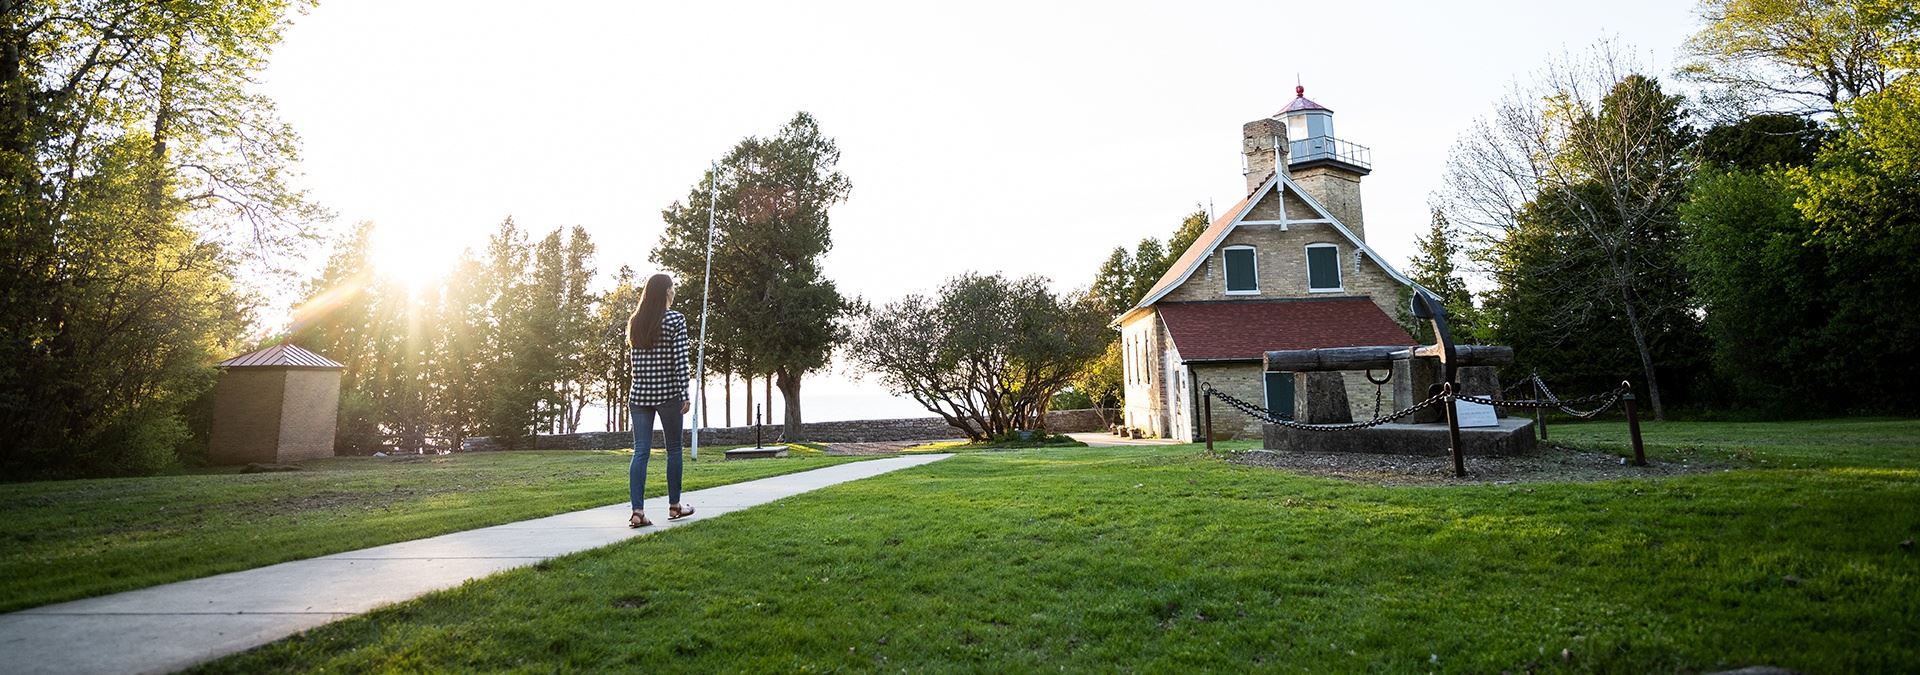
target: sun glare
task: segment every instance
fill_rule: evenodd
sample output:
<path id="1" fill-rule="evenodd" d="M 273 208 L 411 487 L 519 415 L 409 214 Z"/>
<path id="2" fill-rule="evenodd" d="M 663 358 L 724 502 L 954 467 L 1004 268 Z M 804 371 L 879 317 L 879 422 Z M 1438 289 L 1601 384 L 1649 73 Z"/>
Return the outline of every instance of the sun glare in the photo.
<path id="1" fill-rule="evenodd" d="M 453 255 L 443 250 L 445 245 L 422 233 L 397 232 L 392 229 L 382 228 L 375 231 L 372 244 L 371 259 L 375 275 L 399 282 L 415 293 L 441 282 L 451 266 Z"/>

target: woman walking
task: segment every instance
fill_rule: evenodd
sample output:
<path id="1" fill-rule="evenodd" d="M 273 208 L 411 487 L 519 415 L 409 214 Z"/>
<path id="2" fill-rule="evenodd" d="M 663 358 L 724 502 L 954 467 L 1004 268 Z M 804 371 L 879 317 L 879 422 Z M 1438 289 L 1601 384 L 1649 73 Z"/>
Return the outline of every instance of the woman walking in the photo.
<path id="1" fill-rule="evenodd" d="M 643 512 L 644 489 L 654 420 L 658 415 L 666 443 L 669 519 L 674 520 L 694 514 L 694 507 L 680 503 L 682 476 L 682 417 L 690 410 L 689 383 L 689 351 L 687 323 L 683 315 L 667 308 L 673 297 L 672 280 L 667 274 L 655 274 L 646 280 L 639 303 L 629 319 L 627 333 L 631 349 L 631 391 L 629 401 L 634 450 L 630 466 L 631 529 L 652 525 Z"/>

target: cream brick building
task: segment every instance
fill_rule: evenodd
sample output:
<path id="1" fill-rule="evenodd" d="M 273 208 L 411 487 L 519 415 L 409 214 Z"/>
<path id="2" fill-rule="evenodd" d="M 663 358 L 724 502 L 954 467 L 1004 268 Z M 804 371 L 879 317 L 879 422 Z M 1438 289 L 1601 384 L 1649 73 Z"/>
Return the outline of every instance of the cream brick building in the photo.
<path id="1" fill-rule="evenodd" d="M 1379 345 L 1412 345 L 1412 337 L 1394 320 L 1413 283 L 1365 244 L 1360 182 L 1371 170 L 1367 149 L 1333 137 L 1331 111 L 1313 102 L 1297 86 L 1295 99 L 1276 115 L 1244 124 L 1242 141 L 1248 196 L 1218 216 L 1136 306 L 1113 321 L 1122 338 L 1125 386 L 1124 423 L 1160 437 L 1200 440 L 1200 386 L 1205 383 L 1247 401 L 1285 412 L 1292 411 L 1293 380 L 1290 374 L 1265 373 L 1261 359 L 1266 350 Z M 1215 436 L 1259 437 L 1260 422 L 1232 408 L 1214 406 Z M 1350 402 L 1357 417 L 1371 417 L 1377 388 L 1361 372 L 1345 373 Z"/>

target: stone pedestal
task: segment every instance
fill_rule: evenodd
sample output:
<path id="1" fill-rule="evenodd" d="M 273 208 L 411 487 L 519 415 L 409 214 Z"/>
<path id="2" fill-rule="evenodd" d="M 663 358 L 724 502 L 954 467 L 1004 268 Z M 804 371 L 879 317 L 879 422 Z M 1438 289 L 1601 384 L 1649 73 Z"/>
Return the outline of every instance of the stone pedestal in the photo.
<path id="1" fill-rule="evenodd" d="M 1349 431 L 1303 431 L 1272 424 L 1265 425 L 1263 446 L 1266 450 L 1304 452 L 1342 452 L 1439 456 L 1450 455 L 1449 434 L 1445 424 L 1400 424 L 1396 423 Z M 1505 456 L 1531 453 L 1538 449 L 1532 421 L 1522 418 L 1501 419 L 1499 427 L 1465 428 L 1461 430 L 1463 454 L 1478 456 Z"/>
<path id="2" fill-rule="evenodd" d="M 1299 422 L 1313 424 L 1325 424 L 1348 423 L 1353 421 L 1345 387 L 1345 380 L 1341 372 L 1295 372 L 1294 419 Z"/>
<path id="3" fill-rule="evenodd" d="M 1472 366 L 1458 369 L 1457 374 L 1463 394 L 1473 396 L 1498 399 L 1501 394 L 1501 384 L 1495 366 Z M 1498 417 L 1506 417 L 1506 411 L 1496 406 L 1495 410 Z"/>
<path id="4" fill-rule="evenodd" d="M 1428 398 L 1431 386 L 1440 382 L 1442 370 L 1438 360 L 1430 357 L 1417 357 L 1409 359 L 1394 361 L 1392 381 L 1394 406 L 1395 410 L 1403 409 Z M 1445 423 L 1445 408 L 1436 405 L 1419 411 L 1399 421 L 1403 423 Z"/>

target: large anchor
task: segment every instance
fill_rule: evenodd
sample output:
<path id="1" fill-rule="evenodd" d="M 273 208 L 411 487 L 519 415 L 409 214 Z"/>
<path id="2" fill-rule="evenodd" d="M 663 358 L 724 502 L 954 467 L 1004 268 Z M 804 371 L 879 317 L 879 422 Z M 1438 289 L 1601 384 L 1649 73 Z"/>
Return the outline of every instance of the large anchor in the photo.
<path id="1" fill-rule="evenodd" d="M 1428 320 L 1434 332 L 1436 342 L 1433 350 L 1441 363 L 1442 381 L 1430 385 L 1429 396 L 1436 394 L 1445 394 L 1444 405 L 1449 435 L 1450 451 L 1456 477 L 1465 477 L 1465 473 L 1457 403 L 1454 396 L 1459 390 L 1457 372 L 1459 361 L 1458 349 L 1451 334 L 1447 312 L 1443 304 L 1425 290 L 1416 287 L 1412 294 L 1411 311 L 1414 318 Z"/>

